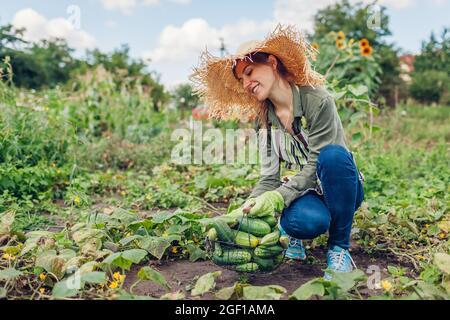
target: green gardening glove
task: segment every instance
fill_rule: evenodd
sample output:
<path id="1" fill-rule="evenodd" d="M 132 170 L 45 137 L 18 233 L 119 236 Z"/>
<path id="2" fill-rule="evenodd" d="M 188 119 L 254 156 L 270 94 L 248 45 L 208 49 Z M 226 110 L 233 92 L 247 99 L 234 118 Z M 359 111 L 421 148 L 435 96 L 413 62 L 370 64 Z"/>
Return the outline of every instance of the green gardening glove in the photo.
<path id="1" fill-rule="evenodd" d="M 281 212 L 284 208 L 285 204 L 282 195 L 277 191 L 268 191 L 255 198 L 248 199 L 243 206 L 243 210 L 248 216 L 253 217 L 274 216 L 276 212 Z"/>

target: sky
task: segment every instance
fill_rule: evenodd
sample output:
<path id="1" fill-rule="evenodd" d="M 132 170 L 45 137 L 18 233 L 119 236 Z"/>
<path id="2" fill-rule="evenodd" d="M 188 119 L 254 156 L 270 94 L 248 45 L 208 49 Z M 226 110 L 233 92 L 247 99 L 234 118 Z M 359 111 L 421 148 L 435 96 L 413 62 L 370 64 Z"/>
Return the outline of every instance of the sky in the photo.
<path id="1" fill-rule="evenodd" d="M 312 31 L 312 17 L 319 9 L 338 1 L 336 0 L 212 0 L 77 0 L 0 0 L 0 26 L 9 23 L 18 28 L 26 27 L 25 38 L 30 41 L 37 41 L 44 38 L 64 37 L 81 57 L 86 49 L 98 48 L 107 53 L 128 43 L 132 57 L 148 60 L 149 69 L 157 72 L 162 82 L 170 88 L 180 83 L 187 82 L 193 67 L 197 66 L 200 53 L 206 48 L 216 56 L 220 55 L 220 38 L 222 38 L 229 52 L 233 54 L 241 42 L 256 39 L 263 39 L 277 23 L 296 24 L 301 31 Z M 404 52 L 415 53 L 419 52 L 422 41 L 428 39 L 432 31 L 439 35 L 445 26 L 449 26 L 450 0 L 379 0 L 379 4 L 386 6 L 390 21 L 389 27 L 393 34 L 388 40 L 393 43 Z M 368 2 L 373 0 L 362 0 Z"/>

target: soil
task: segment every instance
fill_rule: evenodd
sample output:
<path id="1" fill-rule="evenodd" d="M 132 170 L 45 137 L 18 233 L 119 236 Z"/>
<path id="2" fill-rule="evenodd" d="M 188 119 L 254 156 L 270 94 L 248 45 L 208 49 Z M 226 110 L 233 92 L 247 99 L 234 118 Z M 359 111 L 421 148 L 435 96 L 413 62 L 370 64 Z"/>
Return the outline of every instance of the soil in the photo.
<path id="1" fill-rule="evenodd" d="M 215 291 L 232 286 L 236 282 L 242 279 L 237 272 L 216 265 L 210 261 L 202 261 L 192 262 L 185 260 L 168 259 L 161 261 L 151 261 L 148 265 L 160 272 L 166 279 L 171 288 L 169 291 L 150 281 L 139 282 L 133 289 L 133 294 L 146 296 L 159 297 L 169 292 L 181 291 L 185 294 L 185 299 L 194 300 L 210 300 L 215 299 L 214 292 L 209 292 L 200 297 L 192 297 L 188 290 L 190 285 L 194 285 L 198 276 L 218 270 L 222 271 L 221 275 L 216 279 Z M 295 261 L 286 258 L 284 263 L 275 270 L 269 273 L 246 274 L 247 282 L 254 286 L 262 286 L 274 284 L 284 287 L 288 292 L 281 299 L 285 299 L 304 283 L 316 277 L 321 277 L 326 266 L 325 256 L 327 252 L 322 248 L 317 248 L 307 253 L 308 257 L 307 261 Z M 387 276 L 387 265 L 403 266 L 410 270 L 410 266 L 398 261 L 393 256 L 369 255 L 358 248 L 352 247 L 352 256 L 357 267 L 366 272 L 367 277 L 371 274 L 368 270 L 369 266 L 378 266 L 381 273 L 381 280 Z M 129 292 L 130 286 L 137 281 L 137 273 L 142 266 L 133 266 L 128 273 L 123 288 Z M 376 290 L 371 290 L 366 287 L 358 290 L 364 298 L 382 293 Z"/>

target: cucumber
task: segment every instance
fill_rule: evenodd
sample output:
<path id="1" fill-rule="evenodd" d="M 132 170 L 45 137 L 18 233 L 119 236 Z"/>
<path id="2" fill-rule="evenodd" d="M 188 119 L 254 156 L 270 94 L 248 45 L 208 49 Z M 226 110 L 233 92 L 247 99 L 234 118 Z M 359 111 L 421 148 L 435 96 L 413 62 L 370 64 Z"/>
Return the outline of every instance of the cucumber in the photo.
<path id="1" fill-rule="evenodd" d="M 289 246 L 290 240 L 288 236 L 282 236 L 279 238 L 279 242 L 281 246 L 285 249 L 287 249 Z"/>
<path id="2" fill-rule="evenodd" d="M 272 257 L 278 255 L 284 251 L 284 250 L 281 246 L 277 245 L 273 246 L 259 246 L 255 248 L 254 255 L 258 257 L 265 258 Z"/>
<path id="3" fill-rule="evenodd" d="M 270 233 L 266 235 L 261 239 L 260 244 L 263 245 L 268 246 L 277 244 L 279 240 L 280 236 L 280 232 L 279 230 L 275 230 L 275 231 Z"/>
<path id="4" fill-rule="evenodd" d="M 283 253 L 280 254 L 274 257 L 273 261 L 275 265 L 278 265 L 282 263 L 284 259 L 285 254 Z"/>
<path id="5" fill-rule="evenodd" d="M 241 264 L 237 266 L 236 266 L 235 270 L 239 272 L 254 272 L 258 270 L 259 268 L 258 264 L 250 262 L 250 263 Z"/>
<path id="6" fill-rule="evenodd" d="M 259 239 L 255 236 L 249 233 L 243 232 L 242 231 L 232 230 L 235 236 L 234 241 L 237 244 L 241 246 L 252 247 L 252 248 L 256 247 L 259 243 Z"/>
<path id="7" fill-rule="evenodd" d="M 270 216 L 261 217 L 260 219 L 264 221 L 272 228 L 276 226 L 278 221 L 277 220 L 273 215 L 268 215 Z"/>
<path id="8" fill-rule="evenodd" d="M 208 239 L 212 240 L 214 240 L 212 241 L 217 240 L 217 232 L 215 228 L 210 228 L 212 229 L 209 229 L 206 235 L 207 235 Z"/>
<path id="9" fill-rule="evenodd" d="M 218 256 L 214 254 L 212 258 L 213 262 L 219 265 L 235 265 L 247 263 L 251 261 L 251 253 L 246 250 L 240 249 L 231 249 L 229 250 L 221 250 L 223 251 L 222 256 Z"/>
<path id="10" fill-rule="evenodd" d="M 223 252 L 223 251 L 219 243 L 217 242 L 215 242 L 214 245 L 214 255 L 218 256 L 222 256 Z"/>
<path id="11" fill-rule="evenodd" d="M 218 239 L 222 241 L 231 243 L 234 242 L 234 235 L 231 229 L 224 221 L 220 220 L 216 220 L 212 223 L 215 230 L 216 230 Z"/>
<path id="12" fill-rule="evenodd" d="M 273 269 L 275 265 L 274 264 L 274 260 L 270 258 L 261 258 L 257 256 L 254 256 L 253 259 L 254 262 L 258 265 L 260 270 L 267 271 L 269 271 Z"/>
<path id="13" fill-rule="evenodd" d="M 247 232 L 259 237 L 265 236 L 271 232 L 271 227 L 264 221 L 260 219 L 257 219 L 244 217 L 239 220 L 239 230 L 242 231 Z"/>

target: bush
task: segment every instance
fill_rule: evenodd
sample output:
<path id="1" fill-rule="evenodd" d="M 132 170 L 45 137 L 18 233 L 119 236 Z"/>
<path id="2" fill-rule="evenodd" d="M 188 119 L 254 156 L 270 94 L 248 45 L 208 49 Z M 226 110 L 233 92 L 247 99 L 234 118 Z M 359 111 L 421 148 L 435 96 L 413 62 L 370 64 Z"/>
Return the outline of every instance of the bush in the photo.
<path id="1" fill-rule="evenodd" d="M 412 77 L 412 82 L 410 86 L 410 93 L 413 98 L 423 103 L 433 103 L 449 104 L 450 102 L 449 96 L 450 86 L 449 82 L 450 78 L 448 74 L 444 71 L 430 70 L 419 72 L 415 72 Z"/>

